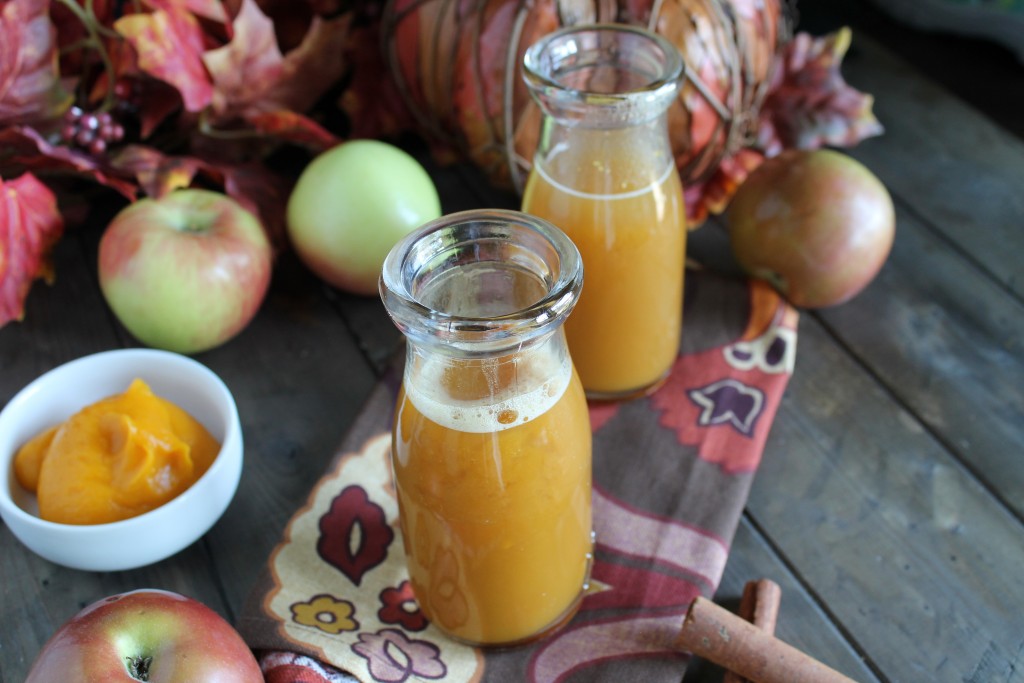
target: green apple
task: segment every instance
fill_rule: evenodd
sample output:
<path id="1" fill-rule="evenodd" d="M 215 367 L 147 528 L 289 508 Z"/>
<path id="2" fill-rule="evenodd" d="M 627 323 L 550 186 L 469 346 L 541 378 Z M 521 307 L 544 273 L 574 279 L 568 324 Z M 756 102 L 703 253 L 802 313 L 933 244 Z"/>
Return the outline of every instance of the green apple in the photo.
<path id="1" fill-rule="evenodd" d="M 340 144 L 320 154 L 302 172 L 290 197 L 287 208 L 287 225 L 290 241 L 301 261 L 320 278 L 339 289 L 362 295 L 376 295 L 378 280 L 385 257 L 398 240 L 422 224 L 441 215 L 441 204 L 436 188 L 426 170 L 408 153 L 390 144 L 373 140 L 355 140 Z"/>
<path id="2" fill-rule="evenodd" d="M 200 189 L 181 189 L 158 199 L 144 199 L 133 203 L 117 214 L 101 238 L 98 268 L 102 293 L 116 316 L 134 337 L 147 346 L 188 354 L 203 351 L 222 344 L 242 330 L 255 315 L 268 289 L 272 267 L 272 248 L 258 219 L 234 200 L 222 194 Z"/>

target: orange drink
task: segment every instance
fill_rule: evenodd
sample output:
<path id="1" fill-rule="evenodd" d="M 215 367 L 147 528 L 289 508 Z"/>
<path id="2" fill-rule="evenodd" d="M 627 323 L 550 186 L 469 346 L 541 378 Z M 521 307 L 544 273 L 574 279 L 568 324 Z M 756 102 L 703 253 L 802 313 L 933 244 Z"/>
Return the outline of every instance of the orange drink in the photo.
<path id="1" fill-rule="evenodd" d="M 565 326 L 571 355 L 588 393 L 596 397 L 627 394 L 656 385 L 666 374 L 678 352 L 681 329 L 686 235 L 682 186 L 671 158 L 662 155 L 657 165 L 631 159 L 647 150 L 631 148 L 631 135 L 600 130 L 589 137 L 601 139 L 555 150 L 547 159 L 538 157 L 524 192 L 523 211 L 549 220 L 568 234 L 582 254 L 587 285 Z"/>
<path id="2" fill-rule="evenodd" d="M 583 391 L 568 361 L 553 369 L 550 362 L 523 363 L 509 359 L 483 363 L 469 361 L 447 367 L 445 374 L 424 368 L 414 386 L 403 392 L 395 421 L 393 464 L 411 582 L 422 610 L 431 621 L 456 638 L 473 643 L 508 644 L 530 639 L 565 621 L 574 613 L 588 577 L 591 548 L 591 439 Z M 514 392 L 516 384 L 536 387 L 525 395 Z"/>
<path id="3" fill-rule="evenodd" d="M 481 646 L 513 645 L 539 638 L 564 624 L 575 612 L 587 584 L 592 557 L 591 494 L 591 434 L 586 397 L 568 351 L 563 327 L 578 298 L 583 279 L 579 252 L 566 235 L 547 222 L 516 211 L 469 211 L 439 218 L 402 239 L 386 257 L 381 279 L 381 297 L 391 317 L 407 338 L 406 362 L 393 425 L 392 462 L 408 572 L 419 606 L 434 625 L 455 639 Z"/>
<path id="4" fill-rule="evenodd" d="M 600 399 L 626 398 L 651 391 L 666 377 L 678 353 L 681 328 L 686 232 L 683 190 L 668 138 L 667 109 L 675 99 L 684 70 L 678 49 L 655 33 L 636 27 L 620 25 L 583 25 L 568 27 L 547 35 L 526 50 L 522 75 L 543 114 L 541 132 L 522 200 L 522 211 L 549 221 L 570 236 L 581 253 L 587 285 L 566 327 L 569 348 L 588 397 Z"/>

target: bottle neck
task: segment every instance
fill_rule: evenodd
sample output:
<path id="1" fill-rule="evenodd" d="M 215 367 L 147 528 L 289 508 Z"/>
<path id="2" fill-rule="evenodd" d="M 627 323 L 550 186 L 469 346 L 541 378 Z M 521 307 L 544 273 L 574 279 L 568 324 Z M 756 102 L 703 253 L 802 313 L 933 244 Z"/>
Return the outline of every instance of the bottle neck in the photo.
<path id="1" fill-rule="evenodd" d="M 525 54 L 523 64 L 523 79 L 545 115 L 566 124 L 588 128 L 618 129 L 639 126 L 663 116 L 677 95 L 685 72 L 680 51 L 660 35 L 637 27 L 621 25 L 571 26 L 549 34 L 532 45 Z"/>
<path id="2" fill-rule="evenodd" d="M 667 114 L 663 113 L 640 123 L 616 128 L 596 128 L 565 121 L 550 115 L 544 117 L 541 135 L 533 163 L 538 173 L 549 183 L 565 188 L 570 192 L 596 196 L 619 196 L 648 190 L 652 185 L 660 185 L 675 168 L 675 164 L 668 135 Z"/>

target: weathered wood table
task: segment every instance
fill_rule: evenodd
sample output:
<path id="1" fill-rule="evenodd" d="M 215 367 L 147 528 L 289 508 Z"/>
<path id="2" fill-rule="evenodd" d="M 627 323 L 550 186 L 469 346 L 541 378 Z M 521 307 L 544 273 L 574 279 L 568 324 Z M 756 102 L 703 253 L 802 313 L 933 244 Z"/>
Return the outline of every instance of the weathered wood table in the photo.
<path id="1" fill-rule="evenodd" d="M 818 34 L 850 23 L 855 37 L 843 71 L 851 84 L 876 96 L 875 110 L 887 133 L 851 151 L 887 183 L 898 209 L 897 239 L 891 257 L 876 281 L 854 301 L 840 307 L 801 315 L 796 369 L 776 419 L 716 599 L 733 610 L 746 580 L 767 575 L 783 587 L 778 636 L 859 681 L 1024 681 L 1024 145 L 1018 104 L 1024 91 L 1024 68 L 994 48 L 916 34 L 887 22 L 857 2 L 805 3 L 803 25 Z M 33 555 L 0 527 L 0 682 L 20 683 L 45 639 L 79 608 L 105 595 L 141 587 L 160 587 L 195 596 L 232 620 L 292 512 L 304 501 L 400 340 L 377 299 L 348 297 L 323 285 L 286 254 L 279 264 L 269 296 L 255 322 L 234 342 L 198 357 L 225 379 L 238 401 L 244 429 L 246 465 L 239 492 L 224 517 L 203 539 L 170 559 L 133 572 L 93 573 L 63 569 Z M 134 344 L 113 320 L 97 287 L 95 260 L 98 225 L 71 231 L 56 250 L 58 282 L 32 290 L 25 321 L 0 329 L 0 405 L 42 372 L 81 355 Z M 481 193 L 471 174 L 457 170 L 436 171 L 446 212 L 514 200 Z M 1016 89 L 985 99 L 993 114 L 981 113 L 944 86 L 958 75 L 946 69 L 927 75 L 929 63 L 954 64 L 967 78 L 963 93 L 983 92 L 978 82 L 1003 69 Z M 691 255 L 728 267 L 722 231 L 711 224 L 691 236 Z M 720 680 L 721 670 L 698 661 L 689 666 L 685 681 Z M 895 54 L 911 45 L 924 72 Z"/>

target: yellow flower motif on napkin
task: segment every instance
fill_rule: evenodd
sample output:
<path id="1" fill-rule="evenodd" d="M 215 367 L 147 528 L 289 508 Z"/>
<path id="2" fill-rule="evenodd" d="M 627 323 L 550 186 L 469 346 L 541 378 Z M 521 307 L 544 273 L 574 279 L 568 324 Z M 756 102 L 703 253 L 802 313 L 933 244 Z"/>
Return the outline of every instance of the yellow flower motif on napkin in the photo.
<path id="1" fill-rule="evenodd" d="M 351 602 L 338 599 L 330 595 L 320 594 L 303 603 L 296 603 L 290 606 L 294 621 L 301 625 L 314 627 L 327 633 L 337 634 L 343 631 L 353 631 L 359 628 L 358 622 L 353 617 L 356 608 Z"/>

